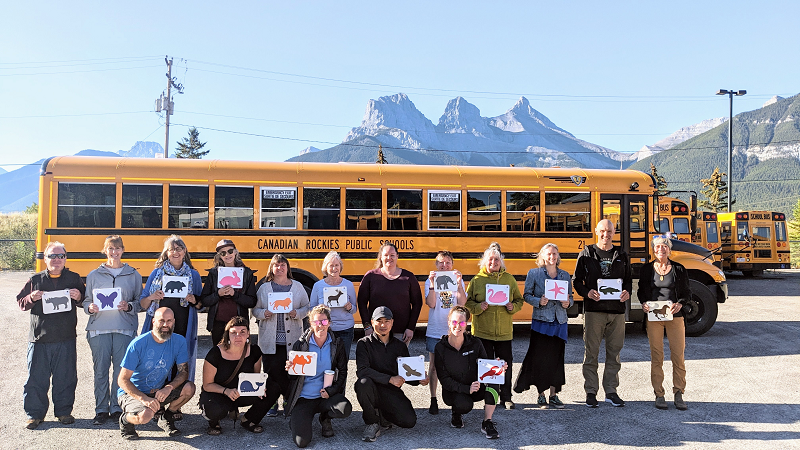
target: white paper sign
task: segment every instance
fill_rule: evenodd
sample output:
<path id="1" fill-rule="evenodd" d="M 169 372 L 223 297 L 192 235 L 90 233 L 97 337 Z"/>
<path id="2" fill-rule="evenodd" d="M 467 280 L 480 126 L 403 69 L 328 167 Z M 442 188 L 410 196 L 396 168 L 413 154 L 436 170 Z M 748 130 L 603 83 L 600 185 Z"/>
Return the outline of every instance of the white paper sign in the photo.
<path id="1" fill-rule="evenodd" d="M 508 285 L 486 284 L 486 294 L 485 299 L 489 305 L 505 305 L 509 303 L 509 291 L 510 289 Z"/>
<path id="2" fill-rule="evenodd" d="M 292 309 L 293 294 L 291 292 L 279 293 L 272 292 L 268 294 L 268 311 L 275 313 L 289 313 Z"/>
<path id="3" fill-rule="evenodd" d="M 493 359 L 478 359 L 478 379 L 481 383 L 494 384 L 503 384 L 505 380 L 505 370 L 503 369 L 504 361 Z"/>
<path id="4" fill-rule="evenodd" d="M 323 287 L 323 294 L 324 304 L 330 308 L 337 308 L 344 307 L 348 302 L 347 288 L 344 286 L 337 287 Z"/>
<path id="5" fill-rule="evenodd" d="M 162 280 L 162 290 L 164 293 L 165 297 L 172 298 L 185 298 L 189 293 L 188 287 L 189 281 L 189 277 L 163 275 Z"/>
<path id="6" fill-rule="evenodd" d="M 434 275 L 434 291 L 438 293 L 439 292 L 457 292 L 458 288 L 457 279 L 454 271 L 436 271 Z"/>
<path id="7" fill-rule="evenodd" d="M 600 300 L 615 300 L 619 301 L 622 291 L 622 279 L 598 279 L 598 292 L 600 296 Z"/>
<path id="8" fill-rule="evenodd" d="M 421 354 L 420 356 L 410 357 L 397 357 L 398 369 L 398 374 L 406 381 L 410 381 L 425 380 L 425 369 L 424 358 Z"/>
<path id="9" fill-rule="evenodd" d="M 263 396 L 265 392 L 265 385 L 267 378 L 267 373 L 240 373 L 238 376 L 238 384 L 237 388 L 241 396 Z"/>
<path id="10" fill-rule="evenodd" d="M 569 293 L 568 291 L 569 285 L 568 281 L 564 280 L 557 280 L 545 279 L 545 292 L 544 296 L 549 300 L 562 301 L 568 301 L 568 297 Z"/>
<path id="11" fill-rule="evenodd" d="M 288 373 L 292 375 L 312 376 L 316 375 L 317 367 L 317 354 L 314 352 L 304 352 L 290 351 L 288 356 L 290 364 Z"/>
<path id="12" fill-rule="evenodd" d="M 72 309 L 72 302 L 69 293 L 69 289 L 64 290 L 43 292 L 42 297 L 42 306 L 44 314 L 50 314 L 71 311 Z"/>
<path id="13" fill-rule="evenodd" d="M 673 315 L 671 312 L 671 307 L 674 302 L 668 301 L 651 301 L 646 303 L 650 310 L 648 313 L 648 321 L 673 321 Z"/>
<path id="14" fill-rule="evenodd" d="M 223 267 L 221 266 L 217 268 L 218 278 L 217 288 L 221 288 L 226 286 L 230 286 L 237 289 L 241 289 L 243 286 L 243 267 Z"/>
<path id="15" fill-rule="evenodd" d="M 118 305 L 122 300 L 122 293 L 121 288 L 117 287 L 115 288 L 101 288 L 93 290 L 93 303 L 102 311 L 110 311 L 117 310 Z"/>

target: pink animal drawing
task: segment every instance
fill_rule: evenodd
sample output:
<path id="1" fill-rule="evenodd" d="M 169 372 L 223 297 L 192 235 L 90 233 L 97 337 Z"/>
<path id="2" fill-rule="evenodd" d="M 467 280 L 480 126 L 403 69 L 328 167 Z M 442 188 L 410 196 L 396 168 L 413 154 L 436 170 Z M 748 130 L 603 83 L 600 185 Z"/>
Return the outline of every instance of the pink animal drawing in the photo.
<path id="1" fill-rule="evenodd" d="M 238 286 L 241 282 L 237 272 L 233 271 L 232 275 L 226 276 L 221 279 L 220 278 L 220 283 L 224 286 Z"/>
<path id="2" fill-rule="evenodd" d="M 287 297 L 287 298 L 276 300 L 273 303 L 273 309 L 277 309 L 279 307 L 283 308 L 285 310 L 289 310 L 290 307 L 292 303 L 292 299 L 291 297 Z"/>
<path id="3" fill-rule="evenodd" d="M 311 354 L 304 357 L 303 355 L 295 355 L 290 364 L 289 369 L 295 371 L 293 372 L 298 373 L 294 366 L 300 366 L 300 370 L 299 373 L 305 375 L 304 371 L 305 365 L 311 363 L 312 358 Z"/>
<path id="4" fill-rule="evenodd" d="M 557 296 L 562 295 L 565 293 L 565 289 L 557 284 L 555 284 L 553 288 L 549 291 L 547 292 L 553 292 L 554 297 L 559 297 Z"/>
<path id="5" fill-rule="evenodd" d="M 495 291 L 492 289 L 487 289 L 487 302 L 499 304 L 507 302 L 507 297 L 503 291 Z"/>

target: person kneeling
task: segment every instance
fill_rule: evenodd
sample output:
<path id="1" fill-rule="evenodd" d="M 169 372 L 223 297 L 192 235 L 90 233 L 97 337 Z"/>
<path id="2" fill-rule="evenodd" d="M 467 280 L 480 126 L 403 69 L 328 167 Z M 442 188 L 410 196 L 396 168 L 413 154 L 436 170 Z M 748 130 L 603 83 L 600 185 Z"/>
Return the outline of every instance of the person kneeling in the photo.
<path id="1" fill-rule="evenodd" d="M 487 359 L 487 354 L 480 340 L 474 337 L 465 330 L 470 317 L 470 312 L 463 305 L 452 308 L 448 316 L 449 334 L 442 337 L 435 347 L 435 364 L 442 390 L 443 402 L 452 408 L 451 426 L 455 428 L 463 428 L 462 416 L 472 410 L 475 402 L 484 400 L 484 419 L 481 425 L 481 431 L 489 439 L 500 438 L 492 418 L 498 400 L 497 385 L 482 384 L 478 379 L 478 359 Z M 507 363 L 503 364 L 503 372 L 507 367 Z"/>
<path id="2" fill-rule="evenodd" d="M 200 398 L 200 407 L 209 423 L 208 435 L 220 435 L 222 431 L 219 421 L 232 412 L 235 414 L 234 421 L 238 418 L 238 407 L 251 405 L 241 420 L 242 427 L 257 434 L 263 432 L 263 427 L 259 425 L 272 404 L 276 401 L 280 394 L 280 386 L 275 382 L 266 381 L 265 392 L 263 396 L 242 396 L 238 388 L 240 373 L 260 373 L 262 364 L 262 354 L 258 345 L 249 341 L 249 324 L 247 318 L 236 316 L 229 320 L 225 326 L 220 343 L 208 352 L 203 367 L 203 383 Z M 258 388 L 247 380 L 242 382 L 257 392 Z"/>
<path id="3" fill-rule="evenodd" d="M 136 338 L 129 345 L 122 363 L 118 381 L 120 387 L 118 393 L 118 403 L 123 410 L 119 420 L 122 437 L 127 440 L 138 439 L 134 426 L 148 423 L 162 408 L 167 408 L 158 420 L 158 424 L 170 437 L 179 435 L 181 431 L 176 428 L 174 414 L 194 396 L 195 386 L 188 378 L 188 354 L 186 340 L 183 336 L 173 333 L 175 322 L 174 314 L 170 308 L 163 307 L 156 310 L 152 322 L 152 331 Z M 171 381 L 165 384 L 174 364 L 177 364 L 177 373 Z"/>
<path id="4" fill-rule="evenodd" d="M 342 340 L 328 331 L 331 321 L 330 309 L 323 305 L 318 305 L 309 312 L 310 327 L 292 347 L 294 352 L 314 352 L 317 356 L 316 372 L 310 376 L 290 375 L 290 384 L 285 415 L 290 416 L 290 426 L 295 444 L 302 449 L 311 443 L 312 435 L 312 422 L 314 415 L 318 412 L 323 437 L 333 437 L 334 433 L 331 422 L 332 418 L 346 418 L 352 413 L 352 405 L 344 395 L 348 360 Z M 292 369 L 295 364 L 291 360 L 286 362 L 286 371 Z"/>

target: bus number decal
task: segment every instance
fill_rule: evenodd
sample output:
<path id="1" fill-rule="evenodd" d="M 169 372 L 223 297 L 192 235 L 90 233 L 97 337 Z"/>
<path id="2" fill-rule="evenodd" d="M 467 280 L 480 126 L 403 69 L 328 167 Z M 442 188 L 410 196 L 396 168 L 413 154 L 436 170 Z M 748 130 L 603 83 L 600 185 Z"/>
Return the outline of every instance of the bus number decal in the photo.
<path id="1" fill-rule="evenodd" d="M 659 210 L 662 212 L 670 212 L 670 205 L 664 204 L 660 204 L 659 206 Z"/>
<path id="2" fill-rule="evenodd" d="M 585 241 L 583 240 L 578 240 L 578 250 L 582 250 L 585 246 Z"/>

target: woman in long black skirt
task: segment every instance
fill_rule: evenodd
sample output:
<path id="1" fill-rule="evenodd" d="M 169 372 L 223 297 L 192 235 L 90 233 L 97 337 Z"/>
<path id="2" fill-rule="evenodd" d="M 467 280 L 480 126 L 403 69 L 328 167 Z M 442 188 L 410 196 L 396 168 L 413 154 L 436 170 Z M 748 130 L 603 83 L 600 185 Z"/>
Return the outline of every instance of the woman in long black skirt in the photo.
<path id="1" fill-rule="evenodd" d="M 537 388 L 538 396 L 537 403 L 539 407 L 564 408 L 564 404 L 557 396 L 565 382 L 564 355 L 568 332 L 567 309 L 573 304 L 571 278 L 567 272 L 558 268 L 561 261 L 557 245 L 549 243 L 544 245 L 538 254 L 537 262 L 538 268 L 532 269 L 527 274 L 523 299 L 534 307 L 532 317 L 531 334 L 529 348 L 514 386 L 514 391 L 520 393 L 529 389 L 532 385 Z M 546 280 L 560 280 L 566 282 L 566 289 L 554 283 L 546 292 Z M 545 391 L 549 388 L 550 393 L 549 400 L 545 397 Z"/>

